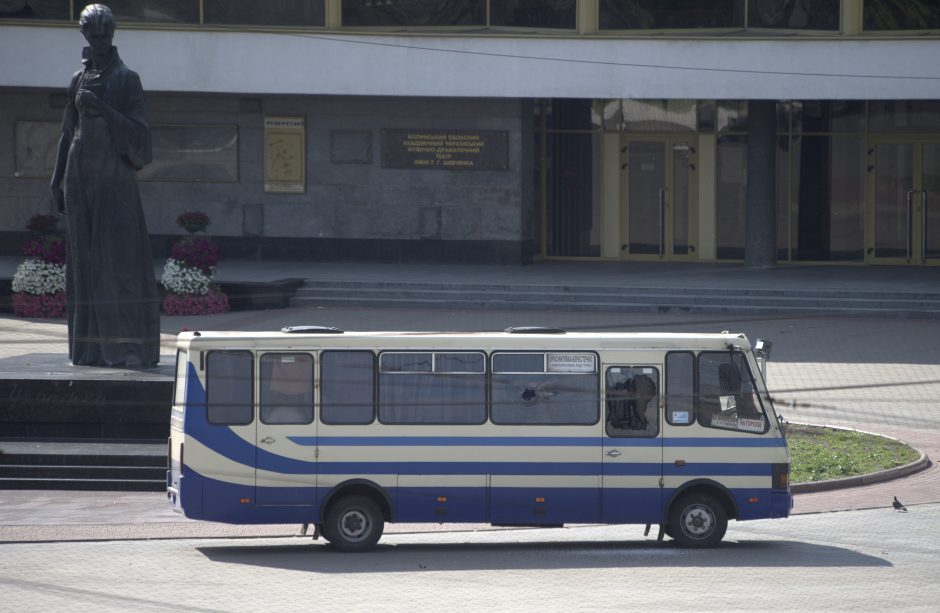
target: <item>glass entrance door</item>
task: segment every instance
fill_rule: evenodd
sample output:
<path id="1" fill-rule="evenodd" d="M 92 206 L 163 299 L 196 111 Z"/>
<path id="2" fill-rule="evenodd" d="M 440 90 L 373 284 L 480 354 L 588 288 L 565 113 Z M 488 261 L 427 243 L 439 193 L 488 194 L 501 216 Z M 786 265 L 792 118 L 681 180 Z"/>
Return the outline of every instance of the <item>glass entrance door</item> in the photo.
<path id="1" fill-rule="evenodd" d="M 940 142 L 878 140 L 869 149 L 869 188 L 868 245 L 866 252 L 869 261 L 873 263 L 922 265 L 929 264 L 940 264 Z"/>
<path id="2" fill-rule="evenodd" d="M 624 201 L 622 254 L 631 259 L 693 259 L 696 250 L 694 237 L 691 230 L 694 226 L 696 181 L 696 139 L 694 135 L 675 136 L 624 136 L 622 151 L 623 159 Z"/>

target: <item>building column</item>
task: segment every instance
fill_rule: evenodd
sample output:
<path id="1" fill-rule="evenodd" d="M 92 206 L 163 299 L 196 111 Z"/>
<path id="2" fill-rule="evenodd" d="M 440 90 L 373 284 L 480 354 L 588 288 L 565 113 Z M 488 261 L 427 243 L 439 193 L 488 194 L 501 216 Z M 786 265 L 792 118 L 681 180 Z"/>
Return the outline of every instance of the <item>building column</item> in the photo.
<path id="1" fill-rule="evenodd" d="M 770 267 L 776 263 L 776 213 L 775 206 L 776 188 L 775 184 L 776 172 L 775 156 L 776 152 L 776 100 L 750 100 L 748 104 L 747 174 L 745 264 L 751 267 Z"/>

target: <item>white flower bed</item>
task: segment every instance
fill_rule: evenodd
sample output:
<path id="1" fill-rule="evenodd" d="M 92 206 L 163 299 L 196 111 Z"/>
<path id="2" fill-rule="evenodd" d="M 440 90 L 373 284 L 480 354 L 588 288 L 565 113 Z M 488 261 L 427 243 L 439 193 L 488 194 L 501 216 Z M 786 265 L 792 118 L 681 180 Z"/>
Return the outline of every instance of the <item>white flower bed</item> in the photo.
<path id="1" fill-rule="evenodd" d="M 161 282 L 167 291 L 177 294 L 188 294 L 205 295 L 209 293 L 210 289 L 211 277 L 206 275 L 198 268 L 189 267 L 173 258 L 168 258 L 165 264 Z"/>
<path id="2" fill-rule="evenodd" d="M 66 289 L 65 265 L 46 262 L 37 258 L 28 258 L 18 266 L 12 282 L 12 291 L 36 295 L 55 294 Z"/>

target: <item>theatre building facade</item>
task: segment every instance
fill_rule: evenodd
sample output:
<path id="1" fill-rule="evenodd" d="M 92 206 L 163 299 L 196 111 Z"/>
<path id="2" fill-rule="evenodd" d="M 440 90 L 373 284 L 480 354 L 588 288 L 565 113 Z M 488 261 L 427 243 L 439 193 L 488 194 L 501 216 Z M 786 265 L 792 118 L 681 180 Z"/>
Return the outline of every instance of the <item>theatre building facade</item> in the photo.
<path id="1" fill-rule="evenodd" d="M 833 264 L 927 266 L 940 264 L 940 38 L 940 4 L 917 0 L 720 0 L 698 2 L 639 0 L 476 0 L 375 2 L 362 0 L 256 2 L 211 0 L 114 1 L 116 43 L 126 64 L 142 76 L 152 131 L 155 161 L 138 175 L 155 255 L 162 256 L 181 231 L 174 222 L 183 211 L 200 210 L 211 216 L 210 232 L 228 257 L 366 261 L 522 263 L 540 259 Z M 0 255 L 17 255 L 30 216 L 51 212 L 48 189 L 69 78 L 79 67 L 83 40 L 76 25 L 82 2 L 21 0 L 0 6 L 0 160 Z"/>

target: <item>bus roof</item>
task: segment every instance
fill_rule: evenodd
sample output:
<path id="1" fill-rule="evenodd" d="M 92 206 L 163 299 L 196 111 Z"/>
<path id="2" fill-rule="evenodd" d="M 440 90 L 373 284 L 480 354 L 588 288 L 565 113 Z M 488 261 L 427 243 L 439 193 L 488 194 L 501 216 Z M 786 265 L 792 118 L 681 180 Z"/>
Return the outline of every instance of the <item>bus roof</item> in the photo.
<path id="1" fill-rule="evenodd" d="M 179 333 L 177 345 L 179 349 L 247 348 L 311 350 L 322 348 L 362 348 L 380 345 L 384 349 L 490 348 L 499 349 L 612 349 L 623 348 L 704 349 L 719 350 L 736 347 L 742 350 L 750 349 L 750 343 L 743 333 L 666 333 L 601 331 L 583 332 L 569 332 L 552 329 L 534 329 L 497 331 L 454 332 L 432 331 L 345 331 L 312 327 L 291 327 L 276 331 L 188 331 Z"/>

